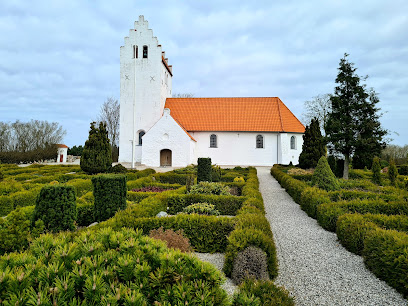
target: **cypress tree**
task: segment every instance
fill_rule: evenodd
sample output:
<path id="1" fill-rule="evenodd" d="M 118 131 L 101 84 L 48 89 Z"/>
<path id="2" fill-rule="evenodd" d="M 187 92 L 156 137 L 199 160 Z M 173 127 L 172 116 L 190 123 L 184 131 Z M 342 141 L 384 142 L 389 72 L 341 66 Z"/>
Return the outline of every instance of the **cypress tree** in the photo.
<path id="1" fill-rule="evenodd" d="M 396 185 L 397 175 L 398 177 L 398 172 L 394 159 L 391 159 L 388 171 L 388 175 L 392 186 L 394 186 Z"/>
<path id="2" fill-rule="evenodd" d="M 318 120 L 319 119 L 315 118 L 311 120 L 310 126 L 306 126 L 305 133 L 303 136 L 303 142 L 302 151 L 299 157 L 299 167 L 306 169 L 311 168 L 315 168 L 321 156 L 325 156 L 326 152 L 322 135 L 321 134 L 320 125 Z"/>
<path id="3" fill-rule="evenodd" d="M 99 128 L 95 128 L 95 122 L 92 122 L 88 140 L 85 143 L 80 162 L 81 169 L 85 172 L 91 174 L 107 172 L 111 168 L 112 162 L 111 151 L 111 147 L 105 123 L 101 122 L 99 124 Z"/>
<path id="4" fill-rule="evenodd" d="M 378 154 L 377 150 L 383 146 L 383 137 L 387 132 L 381 128 L 379 121 L 378 109 L 376 105 L 379 101 L 374 90 L 366 91 L 366 84 L 360 84 L 360 78 L 355 72 L 354 64 L 349 62 L 347 58 L 347 53 L 340 61 L 339 70 L 336 80 L 335 94 L 330 97 L 332 105 L 331 113 L 329 113 L 327 122 L 325 127 L 327 140 L 330 145 L 331 150 L 342 154 L 344 158 L 343 178 L 348 179 L 350 158 L 356 152 L 355 160 L 358 163 L 361 158 L 365 161 L 373 157 L 373 154 Z"/>

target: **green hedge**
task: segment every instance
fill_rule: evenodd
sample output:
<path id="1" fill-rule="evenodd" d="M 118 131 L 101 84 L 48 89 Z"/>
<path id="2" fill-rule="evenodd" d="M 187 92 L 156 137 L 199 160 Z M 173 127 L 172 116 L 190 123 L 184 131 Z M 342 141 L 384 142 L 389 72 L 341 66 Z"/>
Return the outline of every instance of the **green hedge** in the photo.
<path id="1" fill-rule="evenodd" d="M 128 170 L 126 174 L 127 180 L 129 181 L 138 179 L 144 177 L 146 177 L 152 174 L 156 173 L 157 172 L 153 169 L 149 168 L 142 170 Z"/>
<path id="2" fill-rule="evenodd" d="M 91 179 L 72 179 L 66 183 L 67 185 L 72 186 L 75 188 L 75 192 L 77 197 L 80 197 L 86 193 L 90 191 L 92 191 L 92 184 Z"/>
<path id="3" fill-rule="evenodd" d="M 401 293 L 407 298 L 408 294 L 408 234 L 392 230 L 387 230 L 376 228 L 371 231 L 368 231 L 364 240 L 363 258 L 366 265 L 377 277 L 387 282 L 391 286 Z"/>
<path id="4" fill-rule="evenodd" d="M 179 174 L 171 172 L 167 172 L 165 173 L 157 173 L 152 176 L 153 177 L 158 181 L 162 183 L 169 184 L 173 184 L 186 185 L 186 181 L 189 174 Z"/>
<path id="5" fill-rule="evenodd" d="M 393 202 L 387 203 L 381 200 L 355 200 L 351 201 L 345 201 L 330 203 L 322 204 L 318 206 L 317 211 L 317 220 L 320 225 L 327 230 L 332 231 L 336 231 L 336 223 L 338 218 L 342 215 L 346 213 L 359 213 L 364 214 L 369 213 L 374 214 L 397 215 L 408 215 L 408 206 L 406 202 Z"/>
<path id="6" fill-rule="evenodd" d="M 219 211 L 221 215 L 235 215 L 237 211 L 241 208 L 242 204 L 245 199 L 244 197 L 230 196 L 213 195 L 195 194 L 175 194 L 167 197 L 168 214 L 175 214 L 182 211 L 184 207 L 188 206 L 195 203 L 202 203 L 204 202 L 215 205 L 215 209 Z"/>
<path id="7" fill-rule="evenodd" d="M 391 216 L 379 214 L 367 214 L 363 215 L 354 213 L 356 214 L 345 214 L 339 217 L 337 222 L 336 231 L 338 238 L 344 247 L 350 251 L 359 255 L 362 254 L 364 246 L 364 240 L 368 231 L 378 227 L 388 230 L 396 230 L 408 234 L 408 216 L 404 215 L 391 215 Z"/>
<path id="8" fill-rule="evenodd" d="M 14 210 L 14 206 L 13 202 L 10 197 L 6 196 L 0 196 L 0 217 L 8 215 L 10 212 Z"/>
<path id="9" fill-rule="evenodd" d="M 75 227 L 74 223 L 77 216 L 75 192 L 73 186 L 56 185 L 52 186 L 46 186 L 42 188 L 36 202 L 33 217 L 33 226 L 36 220 L 43 220 L 46 229 L 53 232 L 57 232 L 63 230 L 73 230 Z"/>
<path id="10" fill-rule="evenodd" d="M 225 261 L 223 270 L 227 276 L 231 276 L 234 261 L 238 253 L 244 249 L 249 246 L 254 246 L 258 247 L 263 250 L 267 254 L 267 258 L 268 270 L 270 278 L 273 279 L 277 276 L 278 270 L 275 245 L 272 237 L 266 234 L 261 230 L 253 228 L 246 228 L 244 229 L 236 229 L 229 235 L 228 240 L 228 245 L 225 251 Z"/>
<path id="11" fill-rule="evenodd" d="M 159 218 L 157 217 L 141 218 L 131 213 L 131 210 L 127 210 L 127 213 L 122 212 L 100 226 L 111 226 L 118 229 L 122 227 L 136 228 L 143 229 L 144 234 L 148 234 L 151 230 L 160 228 L 177 230 L 182 229 L 185 236 L 189 238 L 191 244 L 197 252 L 207 252 L 211 253 L 218 252 L 224 252 L 227 245 L 227 237 L 234 228 L 236 220 L 233 218 L 225 217 L 207 216 L 194 214 L 190 215 L 186 214 L 181 214 L 173 216 Z"/>
<path id="12" fill-rule="evenodd" d="M 77 226 L 87 226 L 95 222 L 94 215 L 94 204 L 92 203 L 80 203 L 82 204 L 77 204 L 77 218 L 76 220 Z"/>
<path id="13" fill-rule="evenodd" d="M 280 166 L 276 165 L 274 165 L 271 169 L 271 173 L 275 178 L 288 193 L 292 197 L 295 202 L 300 203 L 301 201 L 301 195 L 304 189 L 310 187 L 307 183 L 295 179 L 289 175 L 280 170 Z"/>
<path id="14" fill-rule="evenodd" d="M 301 194 L 300 201 L 300 205 L 302 209 L 303 210 L 311 217 L 316 219 L 317 215 L 317 207 L 322 204 L 331 202 L 331 200 L 328 195 L 328 191 L 322 190 L 316 187 L 308 187 L 303 190 Z"/>
<path id="15" fill-rule="evenodd" d="M 128 191 L 127 194 L 127 200 L 138 203 L 139 202 L 146 198 L 154 196 L 158 194 L 158 192 L 138 192 Z"/>
<path id="16" fill-rule="evenodd" d="M 212 169 L 211 158 L 198 158 L 197 177 L 197 183 L 204 181 L 211 182 L 212 180 L 211 175 Z"/>
<path id="17" fill-rule="evenodd" d="M 126 195 L 127 191 L 126 182 L 126 176 L 119 174 L 107 174 L 105 175 L 100 175 L 92 177 L 93 191 L 95 200 L 94 201 L 94 220 L 100 222 L 112 217 L 118 210 L 122 210 L 126 208 Z"/>

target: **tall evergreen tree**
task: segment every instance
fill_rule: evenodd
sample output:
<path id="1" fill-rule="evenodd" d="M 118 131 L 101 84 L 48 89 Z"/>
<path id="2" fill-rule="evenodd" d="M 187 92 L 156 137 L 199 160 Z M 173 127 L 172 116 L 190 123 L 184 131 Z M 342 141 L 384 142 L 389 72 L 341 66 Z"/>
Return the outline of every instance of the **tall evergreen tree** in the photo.
<path id="1" fill-rule="evenodd" d="M 111 167 L 112 163 L 111 151 L 111 147 L 105 122 L 99 122 L 99 128 L 95 128 L 95 122 L 92 122 L 88 140 L 85 143 L 85 144 L 80 161 L 80 165 L 82 170 L 90 174 L 101 173 L 106 172 Z"/>
<path id="2" fill-rule="evenodd" d="M 310 126 L 306 126 L 305 133 L 303 136 L 303 142 L 302 151 L 299 157 L 299 166 L 304 169 L 315 168 L 318 162 L 321 157 L 326 155 L 326 151 L 323 139 L 320 128 L 319 119 L 315 118 L 311 120 Z"/>
<path id="3" fill-rule="evenodd" d="M 340 61 L 339 70 L 336 80 L 335 94 L 331 96 L 332 109 L 326 124 L 326 138 L 328 142 L 330 150 L 340 153 L 344 156 L 344 161 L 343 178 L 348 179 L 350 159 L 356 150 L 360 155 L 366 146 L 375 147 L 383 145 L 383 137 L 387 132 L 382 130 L 379 121 L 378 109 L 376 105 L 379 101 L 374 91 L 367 91 L 365 84 L 360 84 L 360 78 L 355 72 L 354 64 L 349 62 L 347 53 Z"/>

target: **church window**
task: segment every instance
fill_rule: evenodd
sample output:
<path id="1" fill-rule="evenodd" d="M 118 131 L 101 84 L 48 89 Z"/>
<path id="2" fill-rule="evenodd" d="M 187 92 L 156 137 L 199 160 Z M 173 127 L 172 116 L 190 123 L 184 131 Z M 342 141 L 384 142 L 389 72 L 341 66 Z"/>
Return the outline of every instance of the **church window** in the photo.
<path id="1" fill-rule="evenodd" d="M 213 134 L 210 137 L 210 148 L 217 148 L 217 135 Z"/>
<path id="2" fill-rule="evenodd" d="M 261 135 L 257 135 L 256 138 L 256 148 L 263 148 L 264 146 L 263 140 L 263 136 Z"/>
<path id="3" fill-rule="evenodd" d="M 146 46 L 143 46 L 143 58 L 148 58 L 148 46 L 144 45 Z"/>
<path id="4" fill-rule="evenodd" d="M 138 46 L 134 45 L 133 46 L 133 58 L 138 58 Z"/>
<path id="5" fill-rule="evenodd" d="M 139 134 L 139 144 L 141 147 L 142 143 L 142 138 L 145 134 L 145 131 L 140 131 Z"/>
<path id="6" fill-rule="evenodd" d="M 290 141 L 290 145 L 291 149 L 294 149 L 295 151 L 296 147 L 296 137 L 294 136 L 292 136 Z"/>

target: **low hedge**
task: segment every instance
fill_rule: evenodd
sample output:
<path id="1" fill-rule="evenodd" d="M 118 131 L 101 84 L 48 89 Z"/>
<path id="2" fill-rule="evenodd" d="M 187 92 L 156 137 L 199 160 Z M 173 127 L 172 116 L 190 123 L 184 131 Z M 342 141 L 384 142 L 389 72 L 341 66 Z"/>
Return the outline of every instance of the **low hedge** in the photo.
<path id="1" fill-rule="evenodd" d="M 154 196 L 158 194 L 158 192 L 138 192 L 128 191 L 127 194 L 127 200 L 138 203 L 144 199 L 149 197 Z"/>
<path id="2" fill-rule="evenodd" d="M 289 175 L 280 170 L 280 166 L 276 165 L 274 165 L 271 169 L 271 173 L 275 178 L 288 193 L 292 197 L 295 202 L 300 203 L 301 201 L 301 195 L 304 189 L 310 187 L 307 183 L 295 179 Z"/>
<path id="3" fill-rule="evenodd" d="M 0 196 L 0 217 L 8 215 L 10 212 L 14 210 L 14 206 L 13 202 L 10 197 L 6 196 Z"/>
<path id="4" fill-rule="evenodd" d="M 236 222 L 235 218 L 224 217 L 208 216 L 194 214 L 190 215 L 186 214 L 181 214 L 174 216 L 164 217 L 160 218 L 156 217 L 141 218 L 131 213 L 131 210 L 127 210 L 127 213 L 122 212 L 106 222 L 101 224 L 102 227 L 110 226 L 117 229 L 124 227 L 143 229 L 143 233 L 147 234 L 153 229 L 157 229 L 161 227 L 164 229 L 172 229 L 175 231 L 182 229 L 186 237 L 189 238 L 191 244 L 197 252 L 206 252 L 210 253 L 219 252 L 223 252 L 227 246 L 227 237 L 234 228 Z"/>
<path id="5" fill-rule="evenodd" d="M 230 196 L 213 195 L 197 194 L 175 194 L 167 197 L 167 205 L 169 214 L 175 214 L 182 211 L 184 207 L 188 206 L 195 203 L 202 203 L 204 202 L 215 205 L 215 209 L 219 211 L 221 215 L 235 215 L 237 211 L 241 208 L 242 204 L 245 199 L 244 197 Z"/>
<path id="6" fill-rule="evenodd" d="M 399 192 L 387 192 L 384 189 L 381 193 L 369 191 L 355 190 L 341 190 L 337 191 L 330 191 L 328 194 L 331 200 L 331 201 L 335 202 L 343 200 L 366 199 L 381 199 L 387 202 L 394 201 L 398 201 L 403 200 L 403 195 Z"/>
<path id="7" fill-rule="evenodd" d="M 393 202 L 387 203 L 382 200 L 355 200 L 351 201 L 344 201 L 331 203 L 327 203 L 319 205 L 317 209 L 317 220 L 320 225 L 327 230 L 332 231 L 336 231 L 336 223 L 338 218 L 342 215 L 346 213 L 359 213 L 364 214 L 369 213 L 373 214 L 396 215 L 408 215 L 408 204 L 405 202 Z"/>
<path id="8" fill-rule="evenodd" d="M 92 185 L 91 179 L 72 179 L 66 183 L 67 185 L 72 186 L 75 188 L 76 197 L 80 197 L 86 193 L 93 190 Z"/>
<path id="9" fill-rule="evenodd" d="M 152 174 L 156 173 L 157 172 L 153 169 L 149 168 L 146 169 L 138 171 L 140 170 L 136 170 L 132 169 L 130 170 L 128 169 L 126 173 L 127 181 L 134 180 L 144 177 L 146 177 Z"/>
<path id="10" fill-rule="evenodd" d="M 407 298 L 408 294 L 408 234 L 392 230 L 387 230 L 376 228 L 371 231 L 368 231 L 364 241 L 363 255 L 366 266 L 379 278 L 387 282 L 391 286 L 401 293 Z"/>
<path id="11" fill-rule="evenodd" d="M 326 203 L 330 203 L 331 201 L 330 197 L 328 196 L 328 192 L 319 188 L 315 187 L 307 187 L 302 191 L 300 199 L 300 205 L 302 209 L 303 210 L 311 217 L 316 219 L 317 215 L 317 207 L 322 204 Z"/>
<path id="12" fill-rule="evenodd" d="M 271 279 L 273 279 L 277 276 L 278 268 L 277 264 L 276 251 L 272 236 L 267 235 L 264 231 L 254 228 L 235 229 L 228 237 L 228 245 L 225 251 L 225 261 L 223 270 L 227 276 L 231 276 L 234 261 L 238 253 L 244 249 L 249 246 L 254 246 L 258 247 L 264 251 L 267 255 L 268 272 Z"/>
<path id="13" fill-rule="evenodd" d="M 13 203 L 13 205 L 14 209 L 18 207 L 32 206 L 35 205 L 36 200 L 40 192 L 42 187 L 36 187 L 36 188 L 28 190 L 21 191 L 11 194 L 9 197 Z"/>
<path id="14" fill-rule="evenodd" d="M 367 232 L 376 228 L 382 228 L 388 230 L 396 230 L 408 234 L 408 216 L 404 215 L 396 215 L 368 214 L 363 215 L 354 213 L 356 214 L 345 214 L 339 217 L 337 222 L 336 231 L 338 238 L 344 247 L 350 251 L 359 255 L 362 254 L 364 247 L 364 240 L 367 234 Z"/>
<path id="15" fill-rule="evenodd" d="M 151 176 L 153 177 L 159 182 L 167 184 L 175 184 L 186 185 L 187 177 L 191 174 L 179 174 L 171 172 L 168 172 L 164 173 L 157 173 Z"/>
<path id="16" fill-rule="evenodd" d="M 95 222 L 94 215 L 94 204 L 92 203 L 77 203 L 77 217 L 76 222 L 77 226 L 87 226 Z"/>

